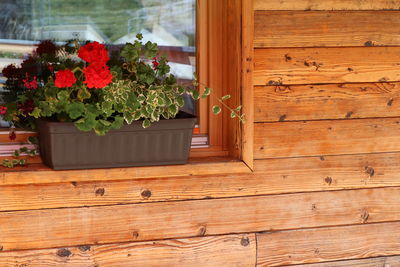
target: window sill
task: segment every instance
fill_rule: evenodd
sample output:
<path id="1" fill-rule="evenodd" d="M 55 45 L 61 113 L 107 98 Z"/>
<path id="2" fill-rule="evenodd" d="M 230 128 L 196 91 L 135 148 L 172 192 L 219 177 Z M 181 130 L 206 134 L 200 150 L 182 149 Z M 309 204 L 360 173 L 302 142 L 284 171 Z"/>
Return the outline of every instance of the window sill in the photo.
<path id="1" fill-rule="evenodd" d="M 39 163 L 31 164 L 26 167 L 19 167 L 11 169 L 0 167 L 0 185 L 41 184 L 46 183 L 75 182 L 93 181 L 116 180 L 121 180 L 155 178 L 163 178 L 184 176 L 205 175 L 216 175 L 246 173 L 251 173 L 251 171 L 243 161 L 226 157 L 209 157 L 207 158 L 191 158 L 187 164 L 183 165 L 159 166 L 122 168 L 104 169 L 91 169 L 79 170 L 55 171 Z"/>

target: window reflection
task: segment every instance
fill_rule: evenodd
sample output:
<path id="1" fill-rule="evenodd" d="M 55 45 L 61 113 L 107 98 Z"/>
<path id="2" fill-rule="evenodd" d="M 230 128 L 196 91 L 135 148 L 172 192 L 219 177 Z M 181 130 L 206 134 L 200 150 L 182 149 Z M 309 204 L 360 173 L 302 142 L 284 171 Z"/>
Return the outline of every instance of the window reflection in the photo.
<path id="1" fill-rule="evenodd" d="M 9 64 L 20 64 L 26 54 L 31 52 L 38 41 L 47 39 L 60 42 L 72 39 L 89 40 L 101 42 L 111 45 L 118 45 L 133 41 L 137 33 L 142 33 L 145 41 L 156 42 L 160 47 L 160 54 L 166 54 L 169 58 L 172 71 L 182 83 L 190 84 L 195 68 L 195 0 L 61 0 L 0 0 L 0 71 Z M 195 114 L 194 102 L 186 106 L 185 110 Z M 4 79 L 0 74 L 0 87 Z"/>

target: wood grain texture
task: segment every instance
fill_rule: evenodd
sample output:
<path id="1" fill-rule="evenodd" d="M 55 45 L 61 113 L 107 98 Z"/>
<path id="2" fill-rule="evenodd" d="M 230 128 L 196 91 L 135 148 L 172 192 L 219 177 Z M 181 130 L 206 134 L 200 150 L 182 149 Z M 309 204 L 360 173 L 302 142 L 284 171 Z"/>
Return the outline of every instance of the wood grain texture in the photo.
<path id="1" fill-rule="evenodd" d="M 278 266 L 290 264 L 312 263 L 317 262 L 385 256 L 396 255 L 400 254 L 400 222 L 387 223 L 326 228 L 278 232 L 261 234 L 257 235 L 258 253 L 257 266 Z"/>
<path id="2" fill-rule="evenodd" d="M 400 153 L 380 153 L 375 154 L 336 156 L 255 160 L 255 173 L 199 176 L 192 176 L 144 179 L 135 179 L 123 181 L 102 181 L 40 184 L 0 186 L 0 211 L 5 211 L 54 208 L 121 204 L 204 199 L 301 192 L 324 191 L 347 189 L 400 186 L 400 182 L 398 178 L 400 171 Z"/>
<path id="3" fill-rule="evenodd" d="M 400 81 L 400 47 L 345 47 L 340 48 L 301 48 L 255 49 L 254 85 L 278 85 L 336 83 L 373 82 L 396 81 Z"/>
<path id="4" fill-rule="evenodd" d="M 335 47 L 358 46 L 396 46 L 400 45 L 400 11 L 255 11 L 255 21 L 254 46 L 259 48 L 284 47 Z"/>
<path id="5" fill-rule="evenodd" d="M 290 265 L 293 267 L 361 267 L 359 266 L 366 267 L 375 267 L 379 266 L 386 267 L 399 267 L 400 265 L 400 256 L 391 256 L 387 257 L 382 257 L 370 258 L 354 260 L 348 260 L 331 262 L 319 263 L 308 264 L 294 265 Z"/>
<path id="6" fill-rule="evenodd" d="M 254 6 L 255 10 L 400 10 L 400 3 L 396 0 L 322 0 L 324 1 L 318 0 L 255 0 Z"/>
<path id="7" fill-rule="evenodd" d="M 380 118 L 378 119 L 364 119 L 342 120 L 328 121 L 330 120 L 318 121 L 286 122 L 270 123 L 259 123 L 255 124 L 255 159 L 282 157 L 290 157 L 345 154 L 367 153 L 400 151 L 400 118 Z"/>
<path id="8" fill-rule="evenodd" d="M 243 162 L 226 157 L 210 157 L 208 158 L 196 158 L 190 159 L 189 163 L 185 165 L 157 166 L 147 167 L 116 168 L 106 169 L 66 170 L 68 171 L 54 171 L 43 165 L 39 164 L 33 164 L 26 167 L 21 167 L 10 169 L 0 166 L 0 185 L 32 184 L 43 183 L 75 182 L 92 181 L 119 180 L 128 180 L 136 178 L 141 179 L 161 177 L 187 176 L 196 175 L 212 175 L 232 173 L 247 173 L 252 172 Z"/>
<path id="9" fill-rule="evenodd" d="M 254 54 L 253 40 L 254 36 L 254 23 L 253 0 L 249 0 L 247 1 L 242 1 L 242 68 L 241 73 L 242 77 L 241 82 L 241 89 L 242 106 L 243 106 L 242 110 L 245 115 L 246 124 L 242 124 L 242 159 L 252 170 L 254 166 L 253 160 L 254 160 L 253 142 L 254 136 L 254 92 L 253 88 Z"/>
<path id="10" fill-rule="evenodd" d="M 142 241 L 235 233 L 243 233 L 276 230 L 318 227 L 325 226 L 357 224 L 400 220 L 400 187 L 388 188 L 336 191 L 237 198 L 141 204 L 95 207 L 37 210 L 5 212 L 0 212 L 0 222 L 2 226 L 0 234 L 0 244 L 4 251 L 81 245 L 82 244 L 100 244 L 135 241 Z"/>
<path id="11" fill-rule="evenodd" d="M 117 266 L 131 267 L 142 266 L 166 267 L 175 266 L 197 266 L 202 267 L 207 266 L 211 267 L 218 266 L 224 267 L 239 266 L 249 267 L 255 266 L 256 256 L 256 249 L 255 234 L 248 235 L 238 235 L 216 236 L 196 238 L 134 243 L 105 245 L 97 246 L 83 246 L 67 248 L 37 250 L 14 252 L 6 252 L 0 253 L 0 266 L 6 267 L 10 266 L 27 267 L 71 267 L 94 266 L 100 267 Z"/>
<path id="12" fill-rule="evenodd" d="M 305 120 L 334 119 L 357 118 L 395 117 L 400 115 L 400 83 L 364 83 L 360 84 L 339 84 L 317 85 L 267 86 L 258 86 L 254 88 L 254 109 L 256 122 L 273 122 L 282 121 Z"/>

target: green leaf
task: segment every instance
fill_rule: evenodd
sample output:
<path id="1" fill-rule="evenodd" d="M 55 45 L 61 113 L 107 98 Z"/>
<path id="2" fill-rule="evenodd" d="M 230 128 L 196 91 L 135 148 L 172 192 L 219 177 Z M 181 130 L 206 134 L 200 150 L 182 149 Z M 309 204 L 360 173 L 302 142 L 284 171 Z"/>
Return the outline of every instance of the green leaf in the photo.
<path id="1" fill-rule="evenodd" d="M 79 90 L 77 96 L 78 100 L 83 101 L 83 100 L 88 99 L 91 97 L 91 93 L 89 92 L 85 86 L 82 86 Z"/>
<path id="2" fill-rule="evenodd" d="M 98 120 L 98 122 L 99 122 L 105 126 L 108 127 L 112 125 L 112 123 L 111 122 L 106 120 L 100 120 L 102 119 Z"/>
<path id="3" fill-rule="evenodd" d="M 194 100 L 198 100 L 200 97 L 200 95 L 198 91 L 197 90 L 193 90 L 191 93 Z"/>
<path id="4" fill-rule="evenodd" d="M 37 119 L 41 116 L 41 109 L 37 107 L 33 108 L 35 109 L 29 114 L 32 116 Z"/>
<path id="5" fill-rule="evenodd" d="M 240 106 L 237 107 L 233 110 L 237 111 L 240 111 L 242 108 L 241 104 Z"/>
<path id="6" fill-rule="evenodd" d="M 174 117 L 178 112 L 178 110 L 177 106 L 173 105 L 172 105 L 168 107 L 169 114 L 173 115 L 171 116 Z"/>
<path id="7" fill-rule="evenodd" d="M 124 118 L 121 116 L 117 116 L 114 118 L 114 122 L 111 124 L 111 128 L 114 129 L 119 129 L 123 126 L 124 122 Z"/>
<path id="8" fill-rule="evenodd" d="M 184 98 L 182 96 L 178 96 L 177 98 L 177 102 L 179 107 L 183 107 L 185 103 Z"/>
<path id="9" fill-rule="evenodd" d="M 236 114 L 233 110 L 230 114 L 231 119 L 232 118 L 235 118 L 236 116 Z"/>
<path id="10" fill-rule="evenodd" d="M 148 128 L 151 124 L 151 123 L 149 119 L 145 119 L 142 124 L 143 128 Z"/>
<path id="11" fill-rule="evenodd" d="M 222 97 L 221 100 L 226 100 L 231 98 L 231 95 L 226 95 Z"/>
<path id="12" fill-rule="evenodd" d="M 139 32 L 136 36 L 136 37 L 138 40 L 142 40 L 143 39 L 143 35 L 140 33 Z"/>
<path id="13" fill-rule="evenodd" d="M 211 88 L 207 87 L 205 87 L 205 89 L 201 97 L 203 98 L 207 98 L 210 94 L 212 90 Z"/>
<path id="14" fill-rule="evenodd" d="M 137 61 L 139 58 L 139 52 L 137 48 L 132 44 L 131 43 L 127 43 L 122 49 L 121 52 L 121 56 L 125 58 L 128 61 Z"/>
<path id="15" fill-rule="evenodd" d="M 130 124 L 134 121 L 134 117 L 132 113 L 128 112 L 125 112 L 124 115 L 124 120 L 129 124 Z"/>
<path id="16" fill-rule="evenodd" d="M 87 114 L 86 113 L 85 117 L 75 122 L 75 125 L 79 130 L 84 131 L 89 131 L 93 129 L 95 127 L 96 123 L 96 115 L 91 113 Z"/>
<path id="17" fill-rule="evenodd" d="M 152 58 L 156 56 L 158 51 L 157 44 L 149 41 L 145 44 L 144 49 L 145 47 L 144 53 L 145 57 L 150 58 Z"/>
<path id="18" fill-rule="evenodd" d="M 75 102 L 66 106 L 66 111 L 71 119 L 75 120 L 76 119 L 83 115 L 83 114 L 85 111 L 85 106 L 83 103 L 79 102 Z"/>
<path id="19" fill-rule="evenodd" d="M 217 105 L 214 105 L 212 109 L 214 114 L 216 114 L 216 115 L 220 113 L 221 111 L 221 107 Z"/>

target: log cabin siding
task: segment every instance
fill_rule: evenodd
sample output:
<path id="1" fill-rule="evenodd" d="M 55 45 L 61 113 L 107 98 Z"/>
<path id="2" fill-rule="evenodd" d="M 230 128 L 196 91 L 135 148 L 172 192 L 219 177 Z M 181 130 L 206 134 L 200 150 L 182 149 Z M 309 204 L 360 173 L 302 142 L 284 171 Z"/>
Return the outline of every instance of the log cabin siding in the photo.
<path id="1" fill-rule="evenodd" d="M 390 0 L 261 0 L 229 0 L 228 5 L 242 4 L 242 99 L 248 122 L 243 128 L 243 159 L 254 171 L 245 171 L 237 161 L 169 167 L 164 174 L 159 169 L 139 168 L 104 170 L 55 172 L 37 165 L 23 171 L 0 171 L 0 266 L 92 266 L 285 266 L 290 265 L 314 267 L 399 265 L 400 214 L 399 203 L 400 184 L 399 95 L 400 59 L 398 1 Z M 363 27 L 371 19 L 370 27 Z"/>

